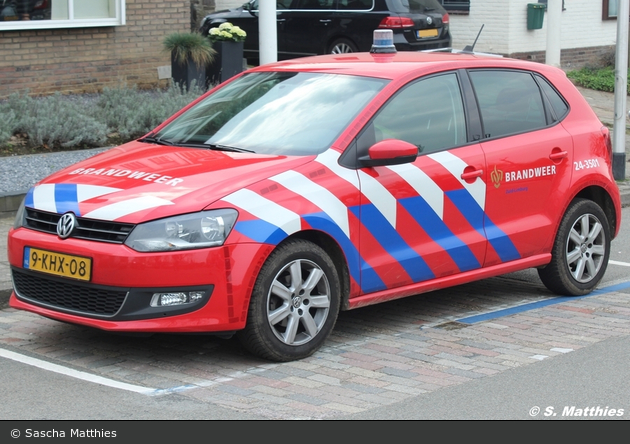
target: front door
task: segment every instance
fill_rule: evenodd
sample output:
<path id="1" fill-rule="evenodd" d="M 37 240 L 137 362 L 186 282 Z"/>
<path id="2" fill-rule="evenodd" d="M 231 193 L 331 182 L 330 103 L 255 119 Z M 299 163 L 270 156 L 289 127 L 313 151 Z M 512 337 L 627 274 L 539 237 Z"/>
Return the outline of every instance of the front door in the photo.
<path id="1" fill-rule="evenodd" d="M 401 139 L 418 146 L 419 155 L 414 163 L 399 165 L 359 169 L 359 177 L 362 200 L 360 205 L 352 209 L 360 220 L 361 286 L 363 292 L 373 292 L 450 275 L 479 268 L 483 265 L 486 248 L 486 238 L 483 228 L 486 189 L 484 156 L 479 143 L 466 144 L 466 128 L 461 91 L 456 73 L 447 73 L 415 81 L 403 88 L 390 101 L 386 103 L 360 135 L 357 142 L 358 153 L 365 151 L 375 142 L 387 139 Z"/>

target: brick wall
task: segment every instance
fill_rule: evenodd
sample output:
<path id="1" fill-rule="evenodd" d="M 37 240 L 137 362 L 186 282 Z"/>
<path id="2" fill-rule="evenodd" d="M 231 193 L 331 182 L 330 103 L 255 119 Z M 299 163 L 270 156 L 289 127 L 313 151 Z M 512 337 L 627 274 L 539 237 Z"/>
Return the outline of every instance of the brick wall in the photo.
<path id="1" fill-rule="evenodd" d="M 191 6 L 189 0 L 176 1 L 168 0 L 126 0 L 126 24 L 122 26 L 70 29 L 0 31 L 0 99 L 12 93 L 29 91 L 31 95 L 49 94 L 54 92 L 69 93 L 99 92 L 104 87 L 116 87 L 122 85 L 136 85 L 141 88 L 152 88 L 166 85 L 169 80 L 158 80 L 157 66 L 170 65 L 170 55 L 162 51 L 162 39 L 171 32 L 188 32 L 191 25 Z"/>
<path id="2" fill-rule="evenodd" d="M 565 49 L 561 50 L 561 55 L 560 64 L 563 69 L 578 69 L 585 66 L 596 67 L 602 67 L 610 64 L 614 59 L 615 46 L 601 46 L 599 47 L 575 48 Z M 545 51 L 534 51 L 532 52 L 514 53 L 507 55 L 513 58 L 533 61 L 541 63 L 545 63 L 546 55 Z"/>

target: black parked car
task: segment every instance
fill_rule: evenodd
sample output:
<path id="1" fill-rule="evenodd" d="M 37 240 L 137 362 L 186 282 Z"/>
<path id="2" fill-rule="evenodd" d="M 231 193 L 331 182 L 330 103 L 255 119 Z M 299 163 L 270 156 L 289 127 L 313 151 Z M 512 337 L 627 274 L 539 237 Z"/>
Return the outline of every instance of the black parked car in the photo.
<path id="1" fill-rule="evenodd" d="M 277 44 L 279 60 L 318 54 L 361 52 L 371 50 L 374 29 L 392 29 L 394 34 L 394 43 L 398 51 L 415 51 L 451 47 L 451 38 L 449 27 L 449 17 L 446 11 L 437 0 L 277 0 Z M 252 61 L 257 61 L 259 56 L 258 12 L 258 0 L 251 0 L 239 8 L 215 12 L 205 17 L 200 28 L 202 34 L 207 35 L 210 28 L 218 26 L 224 22 L 229 22 L 240 27 L 248 33 L 244 45 L 245 57 Z"/>

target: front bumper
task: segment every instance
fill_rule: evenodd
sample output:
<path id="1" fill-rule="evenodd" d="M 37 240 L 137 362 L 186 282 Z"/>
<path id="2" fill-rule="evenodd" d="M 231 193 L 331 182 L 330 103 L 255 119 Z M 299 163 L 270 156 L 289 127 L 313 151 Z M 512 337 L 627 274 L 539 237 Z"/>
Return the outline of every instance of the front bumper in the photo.
<path id="1" fill-rule="evenodd" d="M 212 332 L 237 330 L 244 328 L 252 288 L 261 266 L 273 247 L 265 244 L 243 243 L 212 248 L 162 253 L 138 253 L 124 245 L 102 243 L 76 239 L 60 240 L 54 235 L 21 228 L 9 231 L 8 250 L 15 290 L 10 299 L 10 307 L 29 311 L 58 320 L 113 331 L 146 332 Z M 93 265 L 91 281 L 86 283 L 72 279 L 24 269 L 22 265 L 25 247 L 35 247 L 56 252 L 91 257 Z M 204 296 L 191 303 L 171 306 L 150 306 L 154 293 L 194 291 Z"/>

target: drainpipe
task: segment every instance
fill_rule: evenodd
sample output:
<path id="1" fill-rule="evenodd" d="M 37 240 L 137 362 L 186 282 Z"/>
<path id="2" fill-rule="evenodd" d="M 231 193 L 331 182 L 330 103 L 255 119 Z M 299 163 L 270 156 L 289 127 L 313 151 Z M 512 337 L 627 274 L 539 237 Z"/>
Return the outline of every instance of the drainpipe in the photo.
<path id="1" fill-rule="evenodd" d="M 561 38 L 561 24 L 562 0 L 547 0 L 547 35 L 545 63 L 552 66 L 560 67 L 561 63 L 561 46 L 560 42 Z"/>
<path id="2" fill-rule="evenodd" d="M 277 61 L 277 45 L 276 0 L 259 0 L 259 15 L 258 19 L 259 23 L 259 61 L 260 65 L 275 62 Z"/>
<path id="3" fill-rule="evenodd" d="M 617 19 L 617 39 L 615 61 L 615 78 L 614 111 L 613 142 L 613 175 L 616 180 L 625 180 L 625 176 L 626 154 L 625 150 L 626 140 L 626 118 L 627 96 L 628 58 L 628 39 L 629 17 L 630 13 L 628 0 L 619 0 Z"/>

